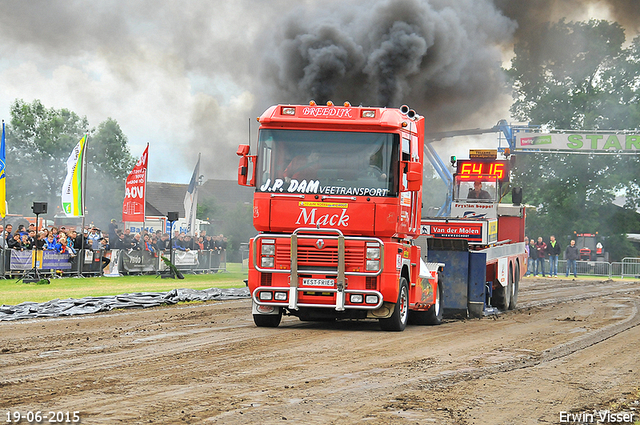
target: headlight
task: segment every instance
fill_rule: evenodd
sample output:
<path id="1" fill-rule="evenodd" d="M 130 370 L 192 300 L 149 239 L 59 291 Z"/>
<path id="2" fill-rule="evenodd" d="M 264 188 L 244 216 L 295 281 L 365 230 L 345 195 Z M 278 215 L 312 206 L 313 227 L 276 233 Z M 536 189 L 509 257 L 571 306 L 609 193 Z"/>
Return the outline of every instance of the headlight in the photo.
<path id="1" fill-rule="evenodd" d="M 261 267 L 266 268 L 273 268 L 274 266 L 274 257 L 262 257 L 261 260 Z"/>
<path id="2" fill-rule="evenodd" d="M 287 293 L 285 292 L 275 292 L 275 300 L 282 301 L 286 301 L 287 297 Z"/>
<path id="3" fill-rule="evenodd" d="M 275 245 L 267 245 L 263 244 L 261 248 L 261 254 L 264 255 L 268 255 L 272 256 L 275 255 Z"/>
<path id="4" fill-rule="evenodd" d="M 350 299 L 351 303 L 362 303 L 363 301 L 363 295 L 361 294 L 351 294 Z"/>
<path id="5" fill-rule="evenodd" d="M 259 294 L 260 301 L 261 300 L 267 301 L 272 300 L 273 296 L 272 292 L 268 292 L 265 291 L 261 292 Z"/>
<path id="6" fill-rule="evenodd" d="M 380 264 L 378 260 L 367 260 L 366 263 L 366 270 L 369 271 L 378 271 L 380 268 Z"/>
<path id="7" fill-rule="evenodd" d="M 366 252 L 366 258 L 369 259 L 379 259 L 380 257 L 380 248 L 378 247 L 367 247 Z"/>
<path id="8" fill-rule="evenodd" d="M 365 298 L 365 303 L 370 304 L 377 304 L 378 302 L 378 297 L 375 295 L 367 295 Z"/>

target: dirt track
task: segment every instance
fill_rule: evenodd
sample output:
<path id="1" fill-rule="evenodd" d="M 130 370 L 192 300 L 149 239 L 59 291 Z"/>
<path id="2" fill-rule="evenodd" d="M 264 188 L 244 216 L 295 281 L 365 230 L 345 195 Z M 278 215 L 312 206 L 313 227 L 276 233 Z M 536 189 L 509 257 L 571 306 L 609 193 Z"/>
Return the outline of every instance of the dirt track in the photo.
<path id="1" fill-rule="evenodd" d="M 79 411 L 82 424 L 146 423 L 267 424 L 297 423 L 314 424 L 512 424 L 561 423 L 560 412 L 593 412 L 593 408 L 607 408 L 618 402 L 617 411 L 635 412 L 634 420 L 640 420 L 640 406 L 620 404 L 620 400 L 638 400 L 640 382 L 640 282 L 606 282 L 527 278 L 522 282 L 518 309 L 498 316 L 464 321 L 449 321 L 438 327 L 409 327 L 402 333 L 381 332 L 376 322 L 308 323 L 286 316 L 278 329 L 254 328 L 248 300 L 220 302 L 108 313 L 82 317 L 0 323 L 0 422 L 7 421 L 7 412 L 50 411 Z"/>

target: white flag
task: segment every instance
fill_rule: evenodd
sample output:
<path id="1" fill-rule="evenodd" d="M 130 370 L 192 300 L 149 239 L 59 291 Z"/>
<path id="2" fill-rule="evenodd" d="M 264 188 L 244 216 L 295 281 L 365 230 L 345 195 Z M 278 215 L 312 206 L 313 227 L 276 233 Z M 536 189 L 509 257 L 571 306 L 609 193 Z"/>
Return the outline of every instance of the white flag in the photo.
<path id="1" fill-rule="evenodd" d="M 186 234 L 193 237 L 196 225 L 197 201 L 197 191 L 200 160 L 200 154 L 185 196 L 184 203 L 185 214 L 187 230 Z"/>
<path id="2" fill-rule="evenodd" d="M 78 217 L 84 215 L 83 179 L 83 172 L 84 158 L 86 143 L 86 134 L 74 148 L 67 161 L 67 174 L 62 188 L 61 197 L 62 205 L 64 213 L 69 217 Z"/>

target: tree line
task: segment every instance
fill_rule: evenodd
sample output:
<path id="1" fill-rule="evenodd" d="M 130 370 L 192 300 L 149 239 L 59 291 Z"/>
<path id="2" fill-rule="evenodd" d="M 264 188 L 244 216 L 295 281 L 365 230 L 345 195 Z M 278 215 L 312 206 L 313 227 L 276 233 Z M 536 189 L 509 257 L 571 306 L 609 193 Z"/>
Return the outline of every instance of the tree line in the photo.
<path id="1" fill-rule="evenodd" d="M 627 43 L 623 27 L 616 23 L 593 19 L 587 22 L 561 22 L 549 23 L 515 45 L 511 67 L 506 70 L 514 98 L 510 111 L 516 120 L 542 126 L 546 129 L 597 130 L 632 130 L 640 128 L 640 35 Z M 598 233 L 607 237 L 605 246 L 613 259 L 638 256 L 638 252 L 626 237 L 626 233 L 640 233 L 640 221 L 635 211 L 640 205 L 640 155 L 578 155 L 551 153 L 533 153 L 518 155 L 512 178 L 514 185 L 523 187 L 524 201 L 534 207 L 527 210 L 527 234 L 532 237 L 555 235 L 559 241 L 568 243 L 574 233 Z M 624 208 L 616 208 L 611 204 L 616 197 L 623 197 L 626 201 Z"/>
<path id="2" fill-rule="evenodd" d="M 60 198 L 61 189 L 67 172 L 66 162 L 73 148 L 85 134 L 89 134 L 89 144 L 86 153 L 86 177 L 85 207 L 94 222 L 107 224 L 111 218 L 121 216 L 125 179 L 136 161 L 130 153 L 127 139 L 116 120 L 109 118 L 91 129 L 87 118 L 67 109 L 46 108 L 38 99 L 30 103 L 17 99 L 10 106 L 11 119 L 6 128 L 6 177 L 8 213 L 31 215 L 30 207 L 34 201 L 48 202 L 50 215 L 61 213 Z"/>

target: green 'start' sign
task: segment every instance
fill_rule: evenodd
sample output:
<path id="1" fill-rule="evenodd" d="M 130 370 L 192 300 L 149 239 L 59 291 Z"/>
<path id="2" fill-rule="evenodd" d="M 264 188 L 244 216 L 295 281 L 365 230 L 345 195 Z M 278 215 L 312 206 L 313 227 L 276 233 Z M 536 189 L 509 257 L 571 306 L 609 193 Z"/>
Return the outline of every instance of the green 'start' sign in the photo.
<path id="1" fill-rule="evenodd" d="M 529 134 L 517 135 L 516 146 L 516 150 L 550 150 L 573 151 L 585 151 L 614 152 L 623 151 L 633 153 L 640 153 L 640 134 L 608 134 L 604 133 L 596 134 L 580 134 L 576 133 L 568 134 Z"/>

